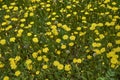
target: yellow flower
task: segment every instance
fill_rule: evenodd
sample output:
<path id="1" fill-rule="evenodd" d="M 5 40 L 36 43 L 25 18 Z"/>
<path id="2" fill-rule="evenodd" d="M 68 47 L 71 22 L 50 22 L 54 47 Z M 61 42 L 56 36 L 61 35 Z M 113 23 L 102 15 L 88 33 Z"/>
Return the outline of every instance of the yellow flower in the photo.
<path id="1" fill-rule="evenodd" d="M 19 70 L 15 72 L 15 76 L 19 76 L 21 73 Z"/>
<path id="2" fill-rule="evenodd" d="M 51 25 L 51 22 L 48 22 L 45 24 L 50 25 Z"/>
<path id="3" fill-rule="evenodd" d="M 71 69 L 71 65 L 67 64 L 66 66 L 65 64 L 65 71 L 70 71 Z"/>
<path id="4" fill-rule="evenodd" d="M 62 51 L 58 50 L 57 49 L 56 54 L 60 55 L 62 53 L 60 52 Z"/>
<path id="5" fill-rule="evenodd" d="M 36 71 L 36 75 L 38 75 L 40 72 L 41 71 Z"/>
<path id="6" fill-rule="evenodd" d="M 12 29 L 12 25 L 10 25 L 4 29 L 7 31 L 11 29 Z"/>
<path id="7" fill-rule="evenodd" d="M 61 47 L 61 49 L 65 49 L 66 47 L 67 46 L 62 44 Z"/>
<path id="8" fill-rule="evenodd" d="M 8 76 L 4 76 L 3 80 L 9 80 L 9 77 Z"/>
<path id="9" fill-rule="evenodd" d="M 63 64 L 58 64 L 60 65 L 57 65 L 58 70 L 62 70 L 64 68 Z"/>
<path id="10" fill-rule="evenodd" d="M 80 31 L 81 29 L 81 27 L 77 27 L 77 29 L 76 30 Z"/>
<path id="11" fill-rule="evenodd" d="M 70 40 L 75 40 L 76 38 L 76 37 L 72 35 L 71 37 L 70 35 Z"/>
<path id="12" fill-rule="evenodd" d="M 95 30 L 96 29 L 96 25 L 97 24 L 93 23 L 90 28 L 90 30 Z"/>
<path id="13" fill-rule="evenodd" d="M 0 42 L 1 45 L 5 45 L 6 44 L 6 40 L 5 39 L 1 39 Z"/>
<path id="14" fill-rule="evenodd" d="M 38 54 L 37 52 L 33 52 L 32 54 L 33 58 L 37 58 Z"/>
<path id="15" fill-rule="evenodd" d="M 111 58 L 111 60 L 110 60 L 112 64 L 117 64 L 118 62 L 117 58 Z"/>
<path id="16" fill-rule="evenodd" d="M 48 47 L 44 48 L 43 47 L 43 52 L 46 53 L 50 50 L 49 49 Z"/>
<path id="17" fill-rule="evenodd" d="M 65 7 L 68 9 L 71 9 L 71 6 L 70 5 Z"/>
<path id="18" fill-rule="evenodd" d="M 108 43 L 107 46 L 108 47 L 112 47 L 112 43 Z"/>
<path id="19" fill-rule="evenodd" d="M 68 35 L 63 35 L 62 39 L 63 38 L 65 40 L 69 39 L 68 38 Z"/>
<path id="20" fill-rule="evenodd" d="M 92 57 L 93 56 L 89 55 L 88 54 L 87 59 L 91 59 Z"/>
<path id="21" fill-rule="evenodd" d="M 99 43 L 93 42 L 92 45 L 94 47 L 100 47 L 101 45 L 101 43 Z"/>
<path id="22" fill-rule="evenodd" d="M 24 19 L 19 20 L 22 22 L 25 22 L 27 20 L 23 18 Z"/>
<path id="23" fill-rule="evenodd" d="M 54 66 L 58 66 L 60 64 L 59 61 L 54 61 L 53 64 Z"/>
<path id="24" fill-rule="evenodd" d="M 27 32 L 27 36 L 31 36 L 33 34 L 29 32 L 28 34 Z"/>
<path id="25" fill-rule="evenodd" d="M 30 64 L 31 65 L 27 65 L 27 69 L 30 70 L 32 70 L 33 66 Z"/>
<path id="26" fill-rule="evenodd" d="M 81 63 L 83 61 L 80 59 L 81 58 L 77 59 L 77 63 Z"/>
<path id="27" fill-rule="evenodd" d="M 111 64 L 111 68 L 115 68 L 115 64 Z"/>
<path id="28" fill-rule="evenodd" d="M 120 32 L 119 33 L 118 31 L 117 36 L 120 37 Z"/>
<path id="29" fill-rule="evenodd" d="M 37 37 L 35 37 L 31 40 L 35 43 L 38 43 L 39 41 Z"/>
<path id="30" fill-rule="evenodd" d="M 16 56 L 15 59 L 17 61 L 18 61 L 22 58 L 20 56 Z"/>
<path id="31" fill-rule="evenodd" d="M 18 10 L 18 7 L 16 5 L 13 10 L 16 11 Z"/>
<path id="32" fill-rule="evenodd" d="M 102 34 L 99 35 L 100 39 L 104 39 L 102 38 L 106 37 Z"/>
<path id="33" fill-rule="evenodd" d="M 34 16 L 34 13 L 32 12 L 28 15 L 33 16 Z"/>
<path id="34" fill-rule="evenodd" d="M 101 51 L 98 49 L 96 49 L 92 50 L 96 53 L 94 54 L 101 54 Z"/>
<path id="35" fill-rule="evenodd" d="M 42 59 L 42 56 L 38 56 L 37 59 L 39 61 L 43 60 Z"/>
<path id="36" fill-rule="evenodd" d="M 19 29 L 18 32 L 19 33 L 23 33 L 24 30 L 23 29 Z"/>
<path id="37" fill-rule="evenodd" d="M 120 40 L 116 40 L 115 42 L 116 44 L 120 44 Z"/>
<path id="38" fill-rule="evenodd" d="M 48 65 L 43 65 L 42 67 L 43 69 L 47 69 L 48 67 Z"/>
<path id="39" fill-rule="evenodd" d="M 4 66 L 4 65 L 1 61 L 0 63 L 0 68 L 3 68 Z"/>
<path id="40" fill-rule="evenodd" d="M 120 25 L 116 25 L 115 28 L 116 30 L 120 30 Z"/>
<path id="41" fill-rule="evenodd" d="M 31 59 L 27 59 L 25 63 L 28 65 L 32 63 L 32 60 Z"/>
<path id="42" fill-rule="evenodd" d="M 63 25 L 60 23 L 58 23 L 57 26 L 60 27 Z"/>
<path id="43" fill-rule="evenodd" d="M 11 17 L 9 15 L 5 15 L 4 18 L 7 19 Z"/>
<path id="44" fill-rule="evenodd" d="M 107 54 L 107 58 L 110 58 L 114 56 L 116 54 L 114 53 L 116 52 L 112 51 L 108 53 Z"/>
<path id="45" fill-rule="evenodd" d="M 50 60 L 46 57 L 44 58 L 43 58 L 45 62 L 48 62 Z"/>
<path id="46" fill-rule="evenodd" d="M 11 37 L 10 40 L 10 42 L 15 42 L 16 38 L 15 37 Z"/>
<path id="47" fill-rule="evenodd" d="M 101 51 L 102 53 L 105 52 L 106 49 L 104 47 L 100 49 L 100 53 Z"/>
<path id="48" fill-rule="evenodd" d="M 77 63 L 77 59 L 75 57 L 73 60 L 73 63 Z"/>
<path id="49" fill-rule="evenodd" d="M 17 65 L 15 63 L 11 63 L 10 65 L 11 69 L 16 69 L 17 67 Z"/>

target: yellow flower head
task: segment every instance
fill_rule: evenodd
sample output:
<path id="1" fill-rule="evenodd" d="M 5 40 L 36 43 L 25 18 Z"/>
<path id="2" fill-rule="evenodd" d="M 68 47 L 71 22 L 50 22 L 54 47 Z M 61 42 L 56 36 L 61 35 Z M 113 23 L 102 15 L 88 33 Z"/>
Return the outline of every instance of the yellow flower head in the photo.
<path id="1" fill-rule="evenodd" d="M 48 65 L 43 65 L 42 67 L 43 69 L 47 69 L 48 67 Z"/>
<path id="2" fill-rule="evenodd" d="M 57 66 L 58 70 L 62 70 L 64 67 L 64 65 L 62 64 L 60 64 Z"/>
<path id="3" fill-rule="evenodd" d="M 71 65 L 67 64 L 66 66 L 65 64 L 65 71 L 70 71 L 71 69 Z"/>
<path id="4" fill-rule="evenodd" d="M 15 72 L 15 76 L 19 76 L 21 73 L 19 70 Z"/>
<path id="5" fill-rule="evenodd" d="M 1 39 L 0 42 L 1 45 L 5 45 L 6 44 L 6 40 L 5 39 Z"/>
<path id="6" fill-rule="evenodd" d="M 10 42 L 15 42 L 16 38 L 15 37 L 11 37 L 10 40 Z"/>
<path id="7" fill-rule="evenodd" d="M 3 80 L 9 80 L 9 77 L 8 76 L 4 76 Z"/>
<path id="8" fill-rule="evenodd" d="M 39 41 L 37 37 L 35 37 L 31 40 L 35 43 L 38 43 Z"/>

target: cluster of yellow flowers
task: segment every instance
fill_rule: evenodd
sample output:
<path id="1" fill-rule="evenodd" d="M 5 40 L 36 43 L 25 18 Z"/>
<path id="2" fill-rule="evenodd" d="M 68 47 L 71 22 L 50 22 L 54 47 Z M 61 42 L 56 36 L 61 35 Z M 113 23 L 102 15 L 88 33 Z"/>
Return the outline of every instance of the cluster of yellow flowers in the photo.
<path id="1" fill-rule="evenodd" d="M 29 75 L 35 76 L 36 75 L 42 76 L 51 72 L 48 70 L 59 71 L 65 71 L 65 73 L 72 73 L 73 68 L 76 66 L 80 68 L 82 64 L 86 64 L 93 65 L 88 63 L 98 56 L 102 58 L 98 58 L 104 63 L 103 66 L 108 64 L 111 68 L 116 69 L 120 66 L 120 58 L 119 60 L 120 52 L 120 27 L 119 20 L 120 22 L 119 9 L 120 8 L 118 1 L 110 0 L 98 0 L 94 1 L 78 0 L 29 0 L 26 3 L 26 0 L 11 0 L 13 1 L 0 0 L 0 19 L 1 17 L 0 24 L 0 71 L 6 69 L 6 72 L 3 74 L 0 73 L 0 79 L 6 80 L 10 80 L 14 73 L 15 78 L 16 77 L 24 76 L 25 78 L 24 72 Z M 107 63 L 104 60 L 105 57 L 109 63 Z M 81 68 L 81 70 L 83 69 L 85 68 Z"/>

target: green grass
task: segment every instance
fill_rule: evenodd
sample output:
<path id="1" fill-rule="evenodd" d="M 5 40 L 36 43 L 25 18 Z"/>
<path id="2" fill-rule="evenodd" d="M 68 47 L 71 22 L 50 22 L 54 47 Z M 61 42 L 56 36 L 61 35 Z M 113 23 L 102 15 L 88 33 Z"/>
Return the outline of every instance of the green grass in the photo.
<path id="1" fill-rule="evenodd" d="M 120 78 L 120 57 L 119 59 L 120 53 L 120 18 L 119 14 L 120 6 L 120 0 L 0 0 L 0 80 L 119 80 Z"/>

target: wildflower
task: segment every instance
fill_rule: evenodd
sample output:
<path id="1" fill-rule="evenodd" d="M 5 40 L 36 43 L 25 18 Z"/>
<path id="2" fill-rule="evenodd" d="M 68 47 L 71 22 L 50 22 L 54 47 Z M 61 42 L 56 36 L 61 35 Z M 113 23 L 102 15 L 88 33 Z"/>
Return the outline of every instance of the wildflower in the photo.
<path id="1" fill-rule="evenodd" d="M 33 16 L 35 14 L 32 12 L 28 15 Z"/>
<path id="2" fill-rule="evenodd" d="M 107 46 L 108 47 L 112 47 L 112 43 L 108 43 Z"/>
<path id="3" fill-rule="evenodd" d="M 116 30 L 120 30 L 120 25 L 116 25 L 115 28 Z"/>
<path id="4" fill-rule="evenodd" d="M 61 39 L 57 38 L 56 41 L 58 43 L 62 42 L 61 41 Z"/>
<path id="5" fill-rule="evenodd" d="M 102 52 L 105 52 L 105 48 L 101 48 L 100 51 L 100 52 L 104 53 Z"/>
<path id="6" fill-rule="evenodd" d="M 77 59 L 77 63 L 81 63 L 83 61 L 80 59 L 81 58 Z"/>
<path id="7" fill-rule="evenodd" d="M 70 40 L 75 40 L 77 38 L 74 36 L 70 36 Z"/>
<path id="8" fill-rule="evenodd" d="M 116 40 L 115 42 L 116 44 L 120 44 L 120 40 Z"/>
<path id="9" fill-rule="evenodd" d="M 0 42 L 1 45 L 5 45 L 6 44 L 6 40 L 5 39 L 1 39 Z"/>
<path id="10" fill-rule="evenodd" d="M 43 69 L 47 69 L 48 67 L 48 65 L 43 65 L 42 67 Z"/>
<path id="11" fill-rule="evenodd" d="M 75 44 L 72 42 L 71 42 L 67 45 L 72 46 Z"/>
<path id="12" fill-rule="evenodd" d="M 22 58 L 20 56 L 16 56 L 15 59 L 17 61 L 18 61 Z"/>
<path id="13" fill-rule="evenodd" d="M 41 71 L 36 71 L 36 75 L 38 75 L 40 72 Z"/>
<path id="14" fill-rule="evenodd" d="M 115 58 L 111 58 L 111 60 L 110 60 L 112 64 L 117 64 L 118 62 L 119 61 Z"/>
<path id="15" fill-rule="evenodd" d="M 43 47 L 43 52 L 46 53 L 50 50 L 48 49 L 50 48 L 46 47 L 44 49 Z"/>
<path id="16" fill-rule="evenodd" d="M 57 68 L 59 69 L 57 70 L 62 70 L 64 68 L 63 64 L 58 64 Z"/>
<path id="17" fill-rule="evenodd" d="M 32 63 L 32 60 L 31 59 L 27 59 L 25 63 L 28 65 Z"/>
<path id="18" fill-rule="evenodd" d="M 93 56 L 89 55 L 88 54 L 87 59 L 91 59 L 92 57 Z"/>
<path id="19" fill-rule="evenodd" d="M 72 65 L 68 64 L 66 65 L 65 66 L 65 71 L 70 71 L 71 70 L 71 66 Z"/>
<path id="20" fill-rule="evenodd" d="M 0 68 L 3 68 L 4 66 L 4 65 L 0 60 Z"/>
<path id="21" fill-rule="evenodd" d="M 77 63 L 77 59 L 75 57 L 73 60 L 73 63 Z"/>
<path id="22" fill-rule="evenodd" d="M 33 58 L 37 58 L 38 54 L 37 52 L 33 52 L 32 54 Z"/>
<path id="23" fill-rule="evenodd" d="M 117 36 L 120 37 L 120 32 L 119 33 L 118 31 Z"/>
<path id="24" fill-rule="evenodd" d="M 66 47 L 66 45 L 62 44 L 61 47 L 61 49 L 65 49 Z"/>
<path id="25" fill-rule="evenodd" d="M 28 31 L 27 36 L 31 36 L 32 34 L 33 33 L 29 32 Z"/>
<path id="26" fill-rule="evenodd" d="M 102 34 L 99 35 L 100 39 L 104 39 L 102 38 L 106 37 Z"/>
<path id="27" fill-rule="evenodd" d="M 60 52 L 62 51 L 58 50 L 57 49 L 56 54 L 60 55 L 62 53 Z"/>
<path id="28" fill-rule="evenodd" d="M 51 25 L 51 22 L 48 22 L 45 24 L 50 25 Z"/>
<path id="29" fill-rule="evenodd" d="M 77 29 L 76 30 L 80 31 L 81 29 L 81 27 L 77 27 Z"/>
<path id="30" fill-rule="evenodd" d="M 39 41 L 37 37 L 35 37 L 31 40 L 35 43 L 39 43 L 37 42 Z"/>
<path id="31" fill-rule="evenodd" d="M 58 66 L 60 64 L 59 61 L 54 61 L 53 64 L 54 66 Z"/>
<path id="32" fill-rule="evenodd" d="M 96 42 L 92 43 L 92 46 L 95 47 L 100 47 L 101 45 L 101 43 L 97 43 Z"/>
<path id="33" fill-rule="evenodd" d="M 9 25 L 8 28 L 7 26 L 5 30 L 7 31 L 11 29 L 12 29 L 12 25 Z"/>
<path id="34" fill-rule="evenodd" d="M 8 76 L 4 76 L 3 80 L 9 80 L 9 77 Z"/>
<path id="35" fill-rule="evenodd" d="M 39 61 L 43 60 L 42 59 L 42 56 L 38 56 L 37 59 Z"/>
<path id="36" fill-rule="evenodd" d="M 68 39 L 68 35 L 63 35 L 63 39 L 65 40 Z"/>
<path id="37" fill-rule="evenodd" d="M 11 37 L 10 40 L 10 42 L 15 42 L 16 38 L 15 37 Z"/>
<path id="38" fill-rule="evenodd" d="M 4 18 L 7 19 L 11 17 L 9 15 L 5 15 Z"/>
<path id="39" fill-rule="evenodd" d="M 19 70 L 15 72 L 15 76 L 19 76 L 21 73 Z"/>
<path id="40" fill-rule="evenodd" d="M 22 22 L 25 22 L 27 20 L 23 18 L 24 19 L 19 20 Z"/>
<path id="41" fill-rule="evenodd" d="M 45 58 L 43 58 L 45 62 L 48 62 L 49 60 L 47 57 Z"/>

